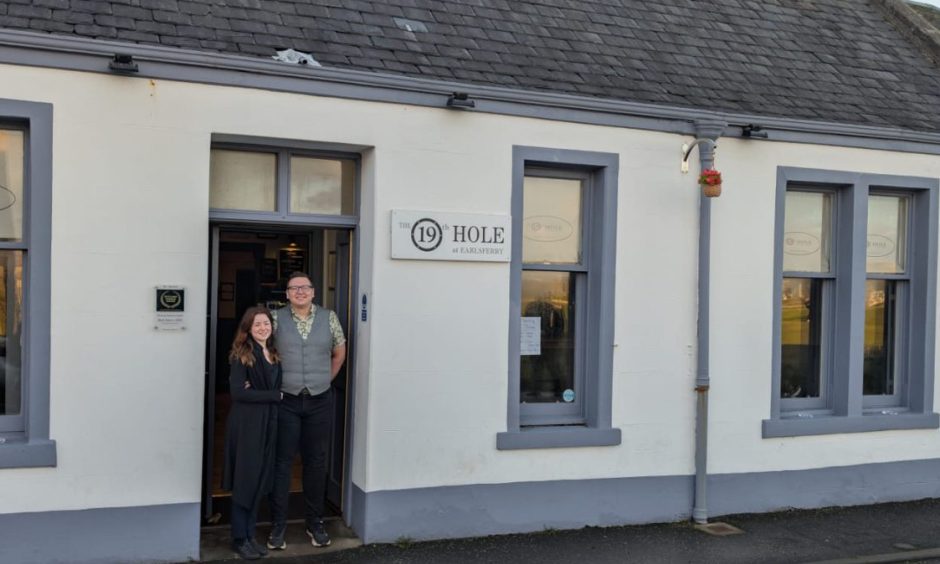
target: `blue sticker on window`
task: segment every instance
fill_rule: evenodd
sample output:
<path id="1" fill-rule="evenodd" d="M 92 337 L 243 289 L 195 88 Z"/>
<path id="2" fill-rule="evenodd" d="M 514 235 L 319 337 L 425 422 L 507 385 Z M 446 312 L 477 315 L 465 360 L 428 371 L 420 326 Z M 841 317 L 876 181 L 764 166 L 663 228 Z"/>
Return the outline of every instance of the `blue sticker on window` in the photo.
<path id="1" fill-rule="evenodd" d="M 569 403 L 574 401 L 575 397 L 575 393 L 574 390 L 570 389 L 565 389 L 562 395 L 562 398 L 564 401 Z"/>

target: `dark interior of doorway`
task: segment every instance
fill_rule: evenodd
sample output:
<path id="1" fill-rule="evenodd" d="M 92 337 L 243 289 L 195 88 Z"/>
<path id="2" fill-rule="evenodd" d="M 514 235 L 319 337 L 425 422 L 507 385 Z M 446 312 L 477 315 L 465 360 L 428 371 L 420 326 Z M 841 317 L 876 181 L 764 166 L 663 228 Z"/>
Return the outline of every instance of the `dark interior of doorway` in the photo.
<path id="1" fill-rule="evenodd" d="M 308 272 L 314 285 L 316 304 L 336 311 L 348 340 L 351 249 L 349 231 L 317 228 L 282 230 L 250 228 L 224 227 L 213 230 L 215 268 L 211 268 L 210 284 L 215 284 L 215 292 L 210 292 L 210 300 L 215 299 L 215 307 L 210 307 L 209 336 L 207 347 L 207 383 L 203 499 L 203 517 L 206 524 L 223 524 L 229 522 L 230 494 L 221 489 L 222 466 L 226 422 L 230 408 L 228 352 L 241 316 L 247 308 L 260 304 L 274 310 L 287 304 L 285 290 L 287 278 L 292 271 Z M 328 464 L 327 511 L 335 515 L 341 515 L 344 468 L 346 457 L 347 370 L 345 364 L 334 381 L 334 422 Z M 298 456 L 293 467 L 288 519 L 303 518 L 303 510 L 300 461 Z M 268 521 L 268 505 L 263 502 L 259 518 L 261 522 Z"/>

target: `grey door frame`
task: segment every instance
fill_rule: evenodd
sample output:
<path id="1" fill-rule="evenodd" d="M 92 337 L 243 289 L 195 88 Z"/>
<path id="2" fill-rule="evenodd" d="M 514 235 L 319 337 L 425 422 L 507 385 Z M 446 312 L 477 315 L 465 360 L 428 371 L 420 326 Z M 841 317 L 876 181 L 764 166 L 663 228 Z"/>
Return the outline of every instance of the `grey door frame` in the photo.
<path id="1" fill-rule="evenodd" d="M 352 497 L 351 466 L 355 425 L 355 334 L 357 330 L 358 318 L 353 308 L 359 291 L 359 239 L 356 226 L 346 223 L 338 225 L 333 222 L 316 223 L 304 221 L 300 222 L 274 218 L 233 221 L 215 216 L 216 212 L 210 212 L 209 237 L 209 267 L 207 317 L 207 347 L 205 379 L 204 416 L 204 425 L 213 424 L 215 412 L 214 397 L 217 336 L 218 302 L 218 266 L 221 231 L 225 229 L 247 231 L 288 231 L 308 233 L 318 229 L 331 229 L 347 233 L 351 241 L 351 257 L 348 264 L 350 285 L 348 302 L 349 314 L 349 325 L 347 333 L 346 374 L 346 405 L 342 494 L 339 509 L 343 520 L 348 524 L 352 523 L 354 506 L 350 501 Z M 208 461 L 212 455 L 213 439 L 204 426 L 202 493 L 202 511 L 204 520 L 212 516 L 212 465 Z"/>

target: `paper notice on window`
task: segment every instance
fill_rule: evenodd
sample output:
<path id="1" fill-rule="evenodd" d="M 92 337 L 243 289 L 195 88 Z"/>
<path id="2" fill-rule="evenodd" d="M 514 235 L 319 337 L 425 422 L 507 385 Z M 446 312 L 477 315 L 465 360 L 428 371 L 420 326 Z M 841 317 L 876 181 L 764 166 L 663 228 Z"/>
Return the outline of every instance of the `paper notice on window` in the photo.
<path id="1" fill-rule="evenodd" d="M 520 351 L 520 355 L 534 355 L 536 356 L 541 354 L 541 317 L 522 317 L 521 330 Z"/>

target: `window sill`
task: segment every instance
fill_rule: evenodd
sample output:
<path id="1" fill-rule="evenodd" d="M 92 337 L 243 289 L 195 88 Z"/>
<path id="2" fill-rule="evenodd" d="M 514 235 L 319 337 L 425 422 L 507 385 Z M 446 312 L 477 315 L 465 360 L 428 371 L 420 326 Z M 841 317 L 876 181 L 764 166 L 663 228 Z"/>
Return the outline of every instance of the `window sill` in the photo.
<path id="1" fill-rule="evenodd" d="M 621 444 L 621 430 L 616 428 L 607 428 L 603 429 L 593 428 L 566 426 L 528 428 L 518 431 L 501 432 L 497 434 L 497 450 L 506 450 L 603 446 L 612 446 Z"/>
<path id="2" fill-rule="evenodd" d="M 839 416 L 824 416 L 812 418 L 789 418 L 764 420 L 762 426 L 762 438 L 769 438 L 819 435 L 845 433 L 854 433 L 890 430 L 923 429 L 940 429 L 940 416 L 936 413 L 902 413 L 890 415 L 874 413 L 869 415 L 847 417 Z"/>
<path id="3" fill-rule="evenodd" d="M 37 440 L 33 441 L 23 440 L 8 440 L 0 446 L 0 468 L 55 467 L 57 463 L 56 446 L 55 440 Z"/>

